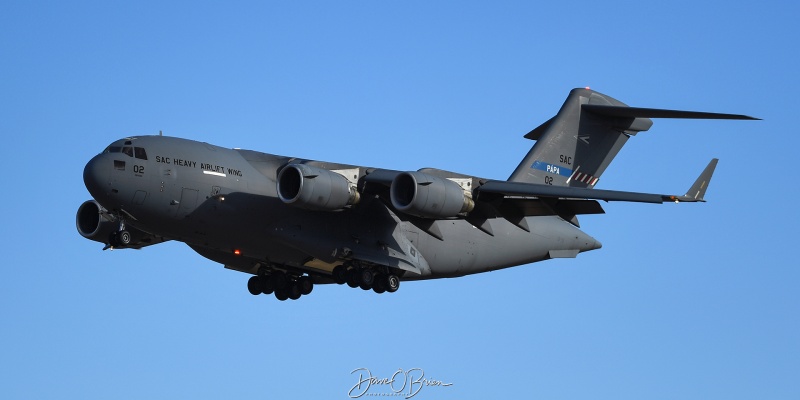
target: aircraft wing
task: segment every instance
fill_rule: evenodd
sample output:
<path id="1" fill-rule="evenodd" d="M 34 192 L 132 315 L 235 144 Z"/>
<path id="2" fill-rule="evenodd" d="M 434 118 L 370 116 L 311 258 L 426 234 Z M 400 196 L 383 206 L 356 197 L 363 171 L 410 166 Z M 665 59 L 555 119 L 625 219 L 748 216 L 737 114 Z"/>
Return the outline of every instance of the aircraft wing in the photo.
<path id="1" fill-rule="evenodd" d="M 361 189 L 366 192 L 379 192 L 383 190 L 387 190 L 396 176 L 402 173 L 402 171 L 383 169 L 368 169 L 367 173 L 364 177 Z"/>
<path id="2" fill-rule="evenodd" d="M 528 230 L 524 216 L 556 215 L 573 224 L 579 226 L 576 216 L 584 214 L 600 214 L 604 212 L 597 200 L 653 203 L 676 202 L 703 202 L 705 193 L 718 160 L 714 158 L 684 195 L 671 195 L 583 188 L 506 181 L 488 180 L 475 178 L 475 188 L 472 193 L 472 197 L 475 202 L 475 209 L 466 216 L 467 221 L 488 234 L 493 234 L 491 226 L 488 221 L 493 218 L 502 217 L 523 229 Z M 389 170 L 372 170 L 361 181 L 363 191 L 388 199 L 390 187 L 394 178 L 402 172 Z M 429 219 L 414 217 L 397 213 L 403 218 L 442 241 L 442 235 L 435 224 Z M 386 201 L 387 207 L 391 207 L 390 202 Z"/>
<path id="3" fill-rule="evenodd" d="M 568 199 L 577 199 L 632 202 L 657 203 L 672 202 L 704 202 L 704 196 L 710 180 L 718 161 L 717 159 L 712 159 L 708 165 L 685 195 L 671 195 L 618 191 L 557 186 L 505 181 L 488 181 L 474 190 L 479 201 L 482 194 L 528 197 Z"/>

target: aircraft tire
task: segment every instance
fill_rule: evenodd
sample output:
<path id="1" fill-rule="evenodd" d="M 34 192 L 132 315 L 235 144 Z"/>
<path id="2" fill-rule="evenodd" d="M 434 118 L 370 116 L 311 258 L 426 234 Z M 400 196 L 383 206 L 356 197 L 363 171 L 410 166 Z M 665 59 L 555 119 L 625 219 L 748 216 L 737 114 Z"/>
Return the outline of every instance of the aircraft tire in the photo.
<path id="1" fill-rule="evenodd" d="M 400 283 L 399 277 L 393 274 L 391 274 L 387 276 L 385 281 L 386 285 L 386 291 L 391 293 L 395 292 L 399 289 Z"/>
<path id="2" fill-rule="evenodd" d="M 358 280 L 358 274 L 356 270 L 349 270 L 347 274 L 347 285 L 353 288 L 359 287 L 360 283 Z"/>
<path id="3" fill-rule="evenodd" d="M 360 282 L 363 285 L 365 285 L 371 288 L 374 282 L 375 278 L 375 273 L 372 269 L 366 268 L 361 270 L 359 274 Z"/>
<path id="4" fill-rule="evenodd" d="M 275 290 L 282 289 L 286 289 L 290 283 L 285 273 L 280 271 L 276 271 L 271 274 L 271 282 Z"/>
<path id="5" fill-rule="evenodd" d="M 269 276 L 261 276 L 259 279 L 259 285 L 261 292 L 262 293 L 268 295 L 273 293 L 274 291 L 274 286 Z"/>
<path id="6" fill-rule="evenodd" d="M 375 293 L 380 294 L 384 293 L 386 291 L 385 280 L 386 279 L 384 275 L 380 274 L 375 277 L 375 281 L 372 288 Z"/>
<path id="7" fill-rule="evenodd" d="M 279 290 L 275 290 L 274 294 L 277 299 L 281 301 L 284 301 L 288 299 L 288 291 L 285 289 L 277 289 Z"/>
<path id="8" fill-rule="evenodd" d="M 307 295 L 311 293 L 313 289 L 314 284 L 312 279 L 307 276 L 305 276 L 298 279 L 297 283 L 300 288 L 302 296 L 303 295 Z"/>
<path id="9" fill-rule="evenodd" d="M 117 242 L 121 245 L 126 246 L 130 245 L 132 241 L 132 234 L 127 230 L 123 230 L 121 231 L 120 231 L 116 234 L 117 238 Z"/>
<path id="10" fill-rule="evenodd" d="M 260 280 L 257 276 L 253 276 L 251 277 L 250 277 L 247 283 L 247 287 L 249 292 L 253 295 L 257 295 L 261 294 L 261 285 Z"/>
<path id="11" fill-rule="evenodd" d="M 347 281 L 347 270 L 345 266 L 341 265 L 339 265 L 334 268 L 332 272 L 332 277 L 335 283 L 339 284 L 340 285 L 345 284 Z"/>
<path id="12" fill-rule="evenodd" d="M 290 283 L 287 289 L 286 289 L 288 293 L 288 298 L 294 300 L 295 300 L 299 299 L 302 295 L 301 289 L 299 284 L 297 282 L 293 282 L 291 283 Z"/>
<path id="13" fill-rule="evenodd" d="M 363 282 L 358 286 L 361 288 L 361 289 L 366 291 L 371 289 L 372 287 L 372 286 Z"/>

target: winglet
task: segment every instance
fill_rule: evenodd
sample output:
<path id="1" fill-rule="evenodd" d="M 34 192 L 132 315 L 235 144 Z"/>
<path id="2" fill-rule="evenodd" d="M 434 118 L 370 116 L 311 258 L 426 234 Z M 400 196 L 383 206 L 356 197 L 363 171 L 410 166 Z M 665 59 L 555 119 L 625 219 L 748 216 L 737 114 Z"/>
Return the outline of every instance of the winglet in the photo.
<path id="1" fill-rule="evenodd" d="M 684 196 L 679 200 L 686 201 L 696 201 L 703 202 L 705 194 L 714 171 L 718 163 L 718 159 L 714 158 L 710 162 Z"/>

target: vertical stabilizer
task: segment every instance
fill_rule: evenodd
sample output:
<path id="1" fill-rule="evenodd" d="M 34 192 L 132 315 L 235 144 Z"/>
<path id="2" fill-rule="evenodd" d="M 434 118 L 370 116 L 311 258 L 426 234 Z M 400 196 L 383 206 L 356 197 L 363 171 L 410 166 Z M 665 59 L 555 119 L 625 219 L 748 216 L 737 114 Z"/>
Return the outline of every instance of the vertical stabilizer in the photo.
<path id="1" fill-rule="evenodd" d="M 607 109 L 618 109 L 628 106 L 615 99 L 589 89 L 573 89 L 556 116 L 530 132 L 524 137 L 537 141 L 510 177 L 509 181 L 587 188 L 594 187 L 602 174 L 630 136 L 650 128 L 652 121 L 646 117 L 613 115 L 603 107 L 592 108 L 592 106 L 611 106 Z"/>

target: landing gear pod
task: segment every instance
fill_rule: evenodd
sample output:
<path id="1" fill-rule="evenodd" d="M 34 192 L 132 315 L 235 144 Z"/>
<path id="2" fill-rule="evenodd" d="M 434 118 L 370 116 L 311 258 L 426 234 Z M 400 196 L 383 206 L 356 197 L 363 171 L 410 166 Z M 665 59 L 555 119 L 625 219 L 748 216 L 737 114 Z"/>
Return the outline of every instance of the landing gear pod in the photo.
<path id="1" fill-rule="evenodd" d="M 471 197 L 456 183 L 448 179 L 430 175 L 420 172 L 405 172 L 396 176 L 390 187 L 390 196 L 393 206 L 398 210 L 407 214 L 425 218 L 446 218 L 455 217 L 460 214 L 470 212 L 474 207 L 474 203 Z"/>
<path id="2" fill-rule="evenodd" d="M 280 198 L 284 203 L 310 210 L 333 211 L 340 210 L 349 205 L 356 204 L 360 198 L 359 194 L 345 177 L 335 172 L 304 164 L 290 164 L 280 171 L 277 181 L 277 190 Z"/>

